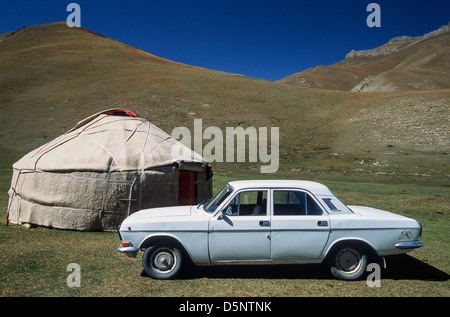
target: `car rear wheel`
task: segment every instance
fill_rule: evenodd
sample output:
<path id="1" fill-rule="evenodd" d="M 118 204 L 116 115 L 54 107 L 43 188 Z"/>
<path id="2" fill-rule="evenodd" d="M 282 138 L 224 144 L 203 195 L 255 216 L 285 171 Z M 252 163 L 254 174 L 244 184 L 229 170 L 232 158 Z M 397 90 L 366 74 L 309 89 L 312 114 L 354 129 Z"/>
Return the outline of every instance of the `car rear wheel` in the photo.
<path id="1" fill-rule="evenodd" d="M 361 248 L 350 246 L 342 247 L 337 250 L 333 254 L 331 260 L 331 272 L 334 277 L 341 280 L 358 280 L 365 274 L 368 263 L 368 257 Z"/>
<path id="2" fill-rule="evenodd" d="M 182 253 L 180 249 L 174 246 L 166 245 L 155 245 L 147 248 L 144 253 L 142 259 L 143 263 L 143 267 L 146 273 L 151 277 L 155 279 L 171 279 L 177 276 L 181 269 L 183 259 L 182 258 Z"/>

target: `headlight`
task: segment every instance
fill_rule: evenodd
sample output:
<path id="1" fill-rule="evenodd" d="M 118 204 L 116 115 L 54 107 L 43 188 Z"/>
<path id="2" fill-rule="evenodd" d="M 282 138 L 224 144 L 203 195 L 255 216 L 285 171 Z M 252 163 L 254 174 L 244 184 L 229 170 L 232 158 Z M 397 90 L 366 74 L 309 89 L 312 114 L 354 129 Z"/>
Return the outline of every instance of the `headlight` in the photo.
<path id="1" fill-rule="evenodd" d="M 402 241 L 408 241 L 412 240 L 412 234 L 410 230 L 406 229 L 405 229 L 401 231 L 399 236 L 399 240 Z"/>

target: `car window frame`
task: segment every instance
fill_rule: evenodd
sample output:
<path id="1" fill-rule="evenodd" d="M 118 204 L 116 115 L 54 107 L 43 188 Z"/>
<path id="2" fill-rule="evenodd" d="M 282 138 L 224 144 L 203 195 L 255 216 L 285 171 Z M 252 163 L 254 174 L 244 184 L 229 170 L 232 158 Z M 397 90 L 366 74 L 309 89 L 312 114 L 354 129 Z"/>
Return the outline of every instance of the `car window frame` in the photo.
<path id="1" fill-rule="evenodd" d="M 227 203 L 228 200 L 231 195 L 232 197 L 235 190 L 231 185 L 227 184 L 223 187 L 213 196 L 206 202 L 204 203 L 203 208 L 204 211 L 210 214 L 214 214 L 223 208 L 220 207 Z M 223 195 L 227 194 L 219 204 L 213 204 L 215 205 L 215 209 L 213 210 L 209 210 L 207 209 L 210 204 L 212 205 L 213 203 L 216 199 L 220 199 L 220 196 L 225 196 Z M 220 194 L 224 192 L 222 195 Z"/>
<path id="2" fill-rule="evenodd" d="M 332 195 L 323 195 L 317 196 L 320 202 L 324 201 L 324 206 L 327 211 L 331 214 L 350 213 L 354 213 L 349 206 L 344 203 L 340 198 L 333 193 L 330 194 Z M 336 207 L 336 210 L 332 209 L 325 201 L 325 199 L 330 199 L 332 204 Z"/>
<path id="3" fill-rule="evenodd" d="M 266 192 L 266 213 L 261 215 L 252 215 L 254 214 L 245 215 L 233 214 L 229 215 L 227 214 L 228 217 L 253 217 L 257 216 L 266 217 L 271 215 L 271 209 L 267 207 L 269 207 L 269 201 L 270 189 L 268 188 L 244 188 L 246 189 L 242 189 L 235 191 L 231 197 L 232 198 L 228 197 L 229 201 L 228 201 L 222 205 L 221 209 L 222 211 L 225 215 L 225 212 L 228 207 L 235 199 L 239 195 L 242 193 L 247 192 Z"/>
<path id="4" fill-rule="evenodd" d="M 271 216 L 278 217 L 290 217 L 288 216 L 297 217 L 303 217 L 324 216 L 329 215 L 329 214 L 328 210 L 324 207 L 319 199 L 310 191 L 306 189 L 302 188 L 272 188 L 271 191 L 271 197 L 270 201 Z M 322 212 L 320 215 L 307 214 L 303 215 L 298 214 L 288 215 L 276 215 L 275 212 L 275 200 L 274 195 L 275 191 L 297 191 L 308 195 L 316 204 L 319 207 Z"/>

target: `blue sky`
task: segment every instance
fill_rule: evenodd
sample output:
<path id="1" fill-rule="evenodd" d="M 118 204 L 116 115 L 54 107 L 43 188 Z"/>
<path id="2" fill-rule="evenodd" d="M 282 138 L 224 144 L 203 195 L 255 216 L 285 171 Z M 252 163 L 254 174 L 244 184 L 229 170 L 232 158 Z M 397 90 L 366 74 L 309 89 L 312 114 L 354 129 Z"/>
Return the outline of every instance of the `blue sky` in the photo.
<path id="1" fill-rule="evenodd" d="M 318 65 L 328 65 L 341 61 L 350 50 L 370 49 L 386 43 L 390 38 L 402 35 L 419 36 L 450 22 L 450 0 L 331 0 L 313 1 L 291 0 L 162 0 L 158 1 L 74 0 L 0 0 L 0 34 L 26 26 L 66 20 L 69 13 L 65 9 L 70 2 L 77 2 L 81 8 L 81 26 L 162 57 L 182 63 L 272 80 L 276 80 L 291 74 Z M 365 20 L 370 13 L 366 11 L 368 3 L 378 3 L 381 9 L 381 27 L 368 27 Z"/>

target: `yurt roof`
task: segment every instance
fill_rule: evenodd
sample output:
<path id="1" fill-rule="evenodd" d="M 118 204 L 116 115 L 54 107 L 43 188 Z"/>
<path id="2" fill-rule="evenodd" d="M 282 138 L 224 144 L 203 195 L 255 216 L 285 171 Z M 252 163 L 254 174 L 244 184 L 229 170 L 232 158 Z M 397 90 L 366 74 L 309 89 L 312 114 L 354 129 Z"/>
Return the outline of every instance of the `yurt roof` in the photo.
<path id="1" fill-rule="evenodd" d="M 127 110 L 119 109 L 112 109 L 101 112 L 82 120 L 71 130 L 27 154 L 14 164 L 13 168 L 23 170 L 58 171 L 98 171 L 119 172 L 135 170 L 146 170 L 154 167 L 171 165 L 177 162 L 181 164 L 207 163 L 200 155 L 192 151 L 150 122 Z M 174 145 L 184 150 L 177 152 L 176 158 L 172 156 L 172 149 Z"/>

